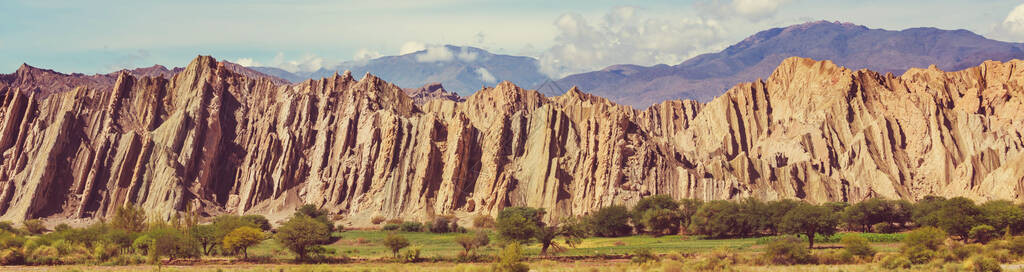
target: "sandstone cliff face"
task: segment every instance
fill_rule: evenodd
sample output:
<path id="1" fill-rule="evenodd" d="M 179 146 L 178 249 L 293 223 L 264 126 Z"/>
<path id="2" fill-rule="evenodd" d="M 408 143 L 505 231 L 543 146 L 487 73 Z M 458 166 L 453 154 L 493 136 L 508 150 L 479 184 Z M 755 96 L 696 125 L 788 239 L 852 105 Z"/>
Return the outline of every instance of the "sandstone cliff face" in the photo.
<path id="1" fill-rule="evenodd" d="M 901 77 L 840 68 L 828 61 L 788 58 L 767 80 L 741 84 L 707 104 L 690 101 L 667 101 L 641 111 L 572 89 L 562 96 L 548 97 L 506 82 L 477 92 L 462 102 L 434 98 L 417 105 L 401 88 L 368 74 L 358 81 L 348 74 L 290 85 L 275 84 L 269 77 L 249 78 L 208 57 L 200 57 L 169 79 L 119 74 L 109 89 L 86 85 L 44 97 L 19 85 L 0 83 L 0 219 L 103 217 L 124 203 L 134 203 L 165 216 L 191 206 L 208 213 L 258 213 L 282 217 L 303 203 L 316 204 L 343 215 L 353 225 L 367 225 L 372 216 L 423 220 L 439 214 L 494 214 L 505 206 L 524 205 L 548 208 L 550 217 L 581 214 L 609 204 L 631 204 L 646 195 L 659 194 L 707 199 L 764 198 L 799 198 L 811 201 L 855 201 L 874 196 L 914 199 L 930 194 L 1021 200 L 1024 187 L 1024 61 L 990 62 L 957 73 L 915 68 Z"/>

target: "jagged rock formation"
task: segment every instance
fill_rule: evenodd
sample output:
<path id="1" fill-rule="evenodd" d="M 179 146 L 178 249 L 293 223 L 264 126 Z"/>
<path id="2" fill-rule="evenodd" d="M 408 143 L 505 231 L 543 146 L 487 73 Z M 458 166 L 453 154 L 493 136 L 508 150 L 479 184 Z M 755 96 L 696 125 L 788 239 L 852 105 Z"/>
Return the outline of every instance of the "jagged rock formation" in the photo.
<path id="1" fill-rule="evenodd" d="M 458 102 L 464 101 L 465 99 L 454 93 L 447 91 L 440 83 L 434 82 L 436 83 L 429 83 L 419 88 L 411 89 L 407 88 L 403 89 L 408 96 L 413 99 L 414 102 L 419 105 L 425 103 L 430 100 L 436 99 L 440 99 Z"/>
<path id="2" fill-rule="evenodd" d="M 345 216 L 351 224 L 366 225 L 374 215 L 422 220 L 438 214 L 493 214 L 510 204 L 548 208 L 550 217 L 581 214 L 611 203 L 631 204 L 643 196 L 657 194 L 708 199 L 763 198 L 799 198 L 811 201 L 855 201 L 874 196 L 915 199 L 928 194 L 1021 200 L 1024 186 L 1024 61 L 994 62 L 957 72 L 913 68 L 901 77 L 844 69 L 829 62 L 790 57 L 767 80 L 741 84 L 707 104 L 690 101 L 666 101 L 642 111 L 573 89 L 560 96 L 550 98 L 507 82 L 477 92 L 462 102 L 434 98 L 418 106 L 401 88 L 368 74 L 358 81 L 347 74 L 289 85 L 240 75 L 209 57 L 199 57 L 172 78 L 135 77 L 123 71 L 109 90 L 80 87 L 43 97 L 16 84 L 0 84 L 0 219 L 97 217 L 109 215 L 116 206 L 130 202 L 166 216 L 189 205 L 208 213 L 258 213 L 282 217 L 302 203 L 313 203 Z"/>

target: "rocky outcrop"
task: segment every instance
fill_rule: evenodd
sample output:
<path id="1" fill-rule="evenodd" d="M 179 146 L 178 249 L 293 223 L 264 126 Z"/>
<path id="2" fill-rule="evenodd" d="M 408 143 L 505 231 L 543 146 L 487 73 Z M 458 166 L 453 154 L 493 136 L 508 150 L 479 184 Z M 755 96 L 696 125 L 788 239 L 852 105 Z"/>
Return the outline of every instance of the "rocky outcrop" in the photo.
<path id="1" fill-rule="evenodd" d="M 436 83 L 429 83 L 419 88 L 411 89 L 403 89 L 408 96 L 417 104 L 422 104 L 430 100 L 436 99 L 440 99 L 458 102 L 464 101 L 465 99 L 454 93 L 446 91 L 441 83 L 434 82 Z"/>
<path id="2" fill-rule="evenodd" d="M 900 77 L 838 67 L 831 62 L 797 58 L 786 59 L 767 80 L 740 84 L 711 102 L 665 101 L 642 111 L 573 89 L 560 96 L 548 97 L 506 82 L 479 91 L 460 102 L 437 98 L 418 104 L 400 88 L 368 74 L 358 81 L 348 73 L 291 85 L 240 75 L 210 57 L 200 57 L 172 77 L 137 77 L 121 72 L 109 89 L 82 86 L 44 96 L 16 85 L 0 85 L 0 219 L 106 217 L 118 206 L 132 202 L 166 217 L 189 206 L 207 213 L 258 213 L 281 218 L 305 202 L 345 215 L 349 224 L 366 225 L 372 216 L 421 220 L 447 213 L 463 218 L 477 213 L 492 214 L 507 206 L 524 205 L 548 208 L 550 217 L 581 214 L 609 204 L 632 204 L 643 196 L 657 194 L 708 199 L 764 198 L 797 198 L 812 201 L 856 201 L 873 196 L 912 199 L 931 194 L 989 199 L 1021 199 L 1024 187 L 1024 61 L 990 62 L 958 72 L 914 68 Z"/>

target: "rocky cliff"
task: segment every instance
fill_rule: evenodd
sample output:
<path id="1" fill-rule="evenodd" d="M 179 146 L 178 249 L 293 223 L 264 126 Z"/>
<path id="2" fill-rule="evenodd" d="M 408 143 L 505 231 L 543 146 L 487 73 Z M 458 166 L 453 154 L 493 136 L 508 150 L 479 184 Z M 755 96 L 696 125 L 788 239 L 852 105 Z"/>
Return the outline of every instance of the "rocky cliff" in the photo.
<path id="1" fill-rule="evenodd" d="M 103 217 L 124 203 L 134 203 L 165 216 L 190 206 L 206 213 L 256 213 L 282 217 L 303 203 L 317 204 L 343 216 L 353 225 L 366 225 L 372 216 L 423 220 L 439 214 L 493 214 L 511 204 L 545 207 L 551 217 L 585 213 L 611 203 L 631 204 L 643 196 L 657 194 L 708 199 L 764 198 L 799 198 L 811 201 L 855 201 L 874 196 L 913 199 L 929 194 L 1022 200 L 1024 177 L 1024 61 L 990 62 L 958 72 L 914 68 L 898 78 L 865 70 L 852 71 L 825 61 L 797 58 L 785 59 L 767 80 L 741 84 L 710 102 L 665 101 L 642 111 L 573 89 L 560 96 L 548 97 L 506 82 L 478 91 L 463 102 L 435 99 L 417 105 L 401 88 L 368 74 L 357 81 L 349 73 L 287 86 L 241 75 L 209 57 L 199 57 L 171 78 L 119 74 L 109 89 L 86 84 L 67 90 L 41 92 L 25 90 L 27 80 L 15 72 L 0 82 L 0 219 Z"/>

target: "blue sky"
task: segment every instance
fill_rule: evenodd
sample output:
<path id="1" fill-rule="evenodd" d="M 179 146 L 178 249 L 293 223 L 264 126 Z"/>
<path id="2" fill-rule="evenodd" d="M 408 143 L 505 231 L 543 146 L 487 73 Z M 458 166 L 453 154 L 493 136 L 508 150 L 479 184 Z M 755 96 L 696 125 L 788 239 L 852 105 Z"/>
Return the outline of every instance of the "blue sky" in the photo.
<path id="1" fill-rule="evenodd" d="M 249 65 L 275 66 L 294 71 L 311 70 L 343 61 L 403 53 L 441 44 L 476 46 L 497 53 L 534 56 L 541 60 L 542 70 L 554 76 L 595 69 L 618 63 L 650 65 L 660 63 L 675 64 L 695 55 L 719 50 L 761 30 L 815 20 L 841 21 L 894 30 L 917 27 L 970 30 L 997 40 L 1024 42 L 1024 8 L 1021 1 L 962 1 L 944 0 L 930 1 L 726 0 L 666 1 L 481 1 L 459 0 L 423 1 L 283 1 L 258 0 L 244 1 L 140 1 L 0 0 L 0 73 L 12 73 L 22 62 L 63 72 L 104 73 L 120 69 L 155 65 L 182 66 L 200 53 Z"/>

